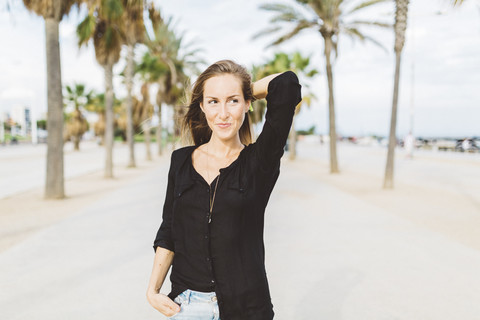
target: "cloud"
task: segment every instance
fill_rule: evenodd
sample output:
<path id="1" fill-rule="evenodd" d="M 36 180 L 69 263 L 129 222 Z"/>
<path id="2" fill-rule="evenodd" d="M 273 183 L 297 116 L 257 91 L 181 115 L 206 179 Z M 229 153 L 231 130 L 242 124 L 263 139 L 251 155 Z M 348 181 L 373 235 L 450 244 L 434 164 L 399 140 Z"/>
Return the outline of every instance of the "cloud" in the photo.
<path id="1" fill-rule="evenodd" d="M 426 132 L 441 132 L 446 127 L 451 134 L 478 131 L 478 126 L 473 119 L 480 119 L 480 91 L 477 87 L 480 82 L 480 16 L 474 1 L 466 1 L 462 7 L 453 9 L 441 1 L 435 1 L 436 7 L 429 1 L 412 1 L 409 14 L 415 18 L 407 31 L 407 39 L 402 58 L 402 67 L 399 109 L 399 131 L 408 128 L 408 118 L 412 84 L 411 67 L 414 63 L 413 91 L 417 117 L 414 124 Z M 259 5 L 268 1 L 247 0 L 227 1 L 212 0 L 198 1 L 156 1 L 164 14 L 173 16 L 178 22 L 178 31 L 186 31 L 186 40 L 195 39 L 197 46 L 205 49 L 203 56 L 208 63 L 224 58 L 232 58 L 247 66 L 263 62 L 279 51 L 292 52 L 299 49 L 304 55 L 312 55 L 311 62 L 321 73 L 311 87 L 318 99 L 305 114 L 299 116 L 299 127 L 315 124 L 320 128 L 327 130 L 327 92 L 322 37 L 315 31 L 305 31 L 297 38 L 278 47 L 265 49 L 265 45 L 274 40 L 271 36 L 252 41 L 251 36 L 268 25 L 271 14 L 258 9 Z M 338 60 L 334 61 L 337 123 L 342 132 L 351 134 L 370 131 L 387 134 L 394 73 L 393 32 L 368 28 L 367 33 L 387 46 L 388 53 L 369 43 L 353 42 L 346 37 L 340 37 Z M 24 103 L 22 99 L 28 99 L 40 110 L 46 110 L 46 78 L 44 24 L 41 18 L 25 10 L 22 5 L 16 5 L 15 14 L 0 13 L 0 32 L 2 36 L 2 48 L 0 52 L 0 86 L 2 106 L 6 103 Z M 60 24 L 62 71 L 63 84 L 80 82 L 98 91 L 103 91 L 104 82 L 103 70 L 96 62 L 92 45 L 78 51 L 75 29 L 84 12 L 79 14 L 74 12 Z M 367 18 L 376 17 L 380 20 L 393 20 L 393 1 L 388 4 L 365 12 Z M 125 90 L 120 78 L 115 76 L 115 94 L 123 96 Z M 448 9 L 445 15 L 437 16 L 435 11 Z M 117 75 L 122 68 L 123 62 L 114 67 Z M 32 98 L 25 98 L 26 90 L 32 94 Z M 462 113 L 456 113 L 454 108 L 462 108 Z M 469 121 L 462 121 L 466 114 Z M 384 15 L 387 10 L 391 15 Z"/>
<path id="2" fill-rule="evenodd" d="M 23 87 L 18 87 L 12 86 L 0 92 L 0 99 L 3 100 L 20 100 L 29 99 L 33 97 L 34 97 L 34 91 L 30 89 Z"/>

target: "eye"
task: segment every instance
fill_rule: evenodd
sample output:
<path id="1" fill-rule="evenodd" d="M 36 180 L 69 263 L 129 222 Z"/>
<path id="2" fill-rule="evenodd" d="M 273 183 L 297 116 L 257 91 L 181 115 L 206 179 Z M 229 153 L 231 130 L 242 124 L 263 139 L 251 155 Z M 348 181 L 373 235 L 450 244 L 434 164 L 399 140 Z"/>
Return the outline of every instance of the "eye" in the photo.
<path id="1" fill-rule="evenodd" d="M 234 104 L 238 103 L 240 101 L 237 99 L 231 99 L 230 102 Z"/>
<path id="2" fill-rule="evenodd" d="M 206 102 L 211 105 L 212 104 L 218 103 L 217 102 L 217 100 L 210 100 Z"/>

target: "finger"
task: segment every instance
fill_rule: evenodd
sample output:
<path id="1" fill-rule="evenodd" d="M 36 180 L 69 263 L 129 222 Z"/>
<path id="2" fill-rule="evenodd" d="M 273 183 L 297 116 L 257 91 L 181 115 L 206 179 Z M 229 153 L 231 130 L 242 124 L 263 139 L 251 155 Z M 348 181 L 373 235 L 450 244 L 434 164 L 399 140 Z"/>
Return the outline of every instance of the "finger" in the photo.
<path id="1" fill-rule="evenodd" d="M 180 306 L 174 303 L 172 304 L 174 305 L 170 306 L 171 309 L 177 313 L 178 312 L 180 312 L 181 308 Z"/>
<path id="2" fill-rule="evenodd" d="M 180 306 L 174 302 L 170 299 L 167 299 L 162 302 L 162 303 L 165 308 L 169 310 L 171 310 L 175 312 L 179 312 L 180 310 Z"/>
<path id="3" fill-rule="evenodd" d="M 179 305 L 171 300 L 168 300 L 167 302 L 167 306 L 172 310 L 175 312 L 179 312 L 180 310 L 181 309 Z"/>
<path id="4" fill-rule="evenodd" d="M 171 317 L 175 315 L 176 313 L 177 315 L 177 312 L 173 312 L 169 309 L 168 311 L 163 314 L 167 316 L 167 317 Z"/>

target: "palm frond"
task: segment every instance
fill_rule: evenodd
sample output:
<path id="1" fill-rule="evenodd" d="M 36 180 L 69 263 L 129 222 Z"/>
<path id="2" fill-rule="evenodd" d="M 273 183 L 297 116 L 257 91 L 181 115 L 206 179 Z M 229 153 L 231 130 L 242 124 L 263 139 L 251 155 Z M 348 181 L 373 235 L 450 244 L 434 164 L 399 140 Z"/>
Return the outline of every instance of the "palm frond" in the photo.
<path id="1" fill-rule="evenodd" d="M 281 4 L 267 4 L 259 6 L 260 8 L 268 11 L 273 11 L 278 13 L 270 19 L 270 23 L 275 25 L 269 29 L 269 33 L 278 31 L 279 27 L 278 23 L 298 23 L 301 21 L 307 21 L 306 17 L 301 13 L 290 6 Z M 255 36 L 259 37 L 260 33 L 257 33 Z"/>
<path id="2" fill-rule="evenodd" d="M 127 44 L 132 45 L 143 42 L 145 37 L 146 30 L 144 22 L 144 0 L 123 0 L 124 8 L 124 15 L 122 19 L 125 25 L 125 33 Z"/>
<path id="3" fill-rule="evenodd" d="M 347 23 L 350 25 L 362 25 L 375 26 L 383 28 L 393 28 L 393 24 L 389 23 L 374 21 L 357 20 Z"/>
<path id="4" fill-rule="evenodd" d="M 303 30 L 311 27 L 315 24 L 309 21 L 304 20 L 302 21 L 301 21 L 289 32 L 280 37 L 275 41 L 271 43 L 268 47 L 277 45 L 286 41 L 290 39 L 298 34 Z"/>
<path id="5" fill-rule="evenodd" d="M 321 73 L 318 70 L 314 69 L 306 73 L 306 76 L 310 78 L 315 76 L 316 75 Z"/>
<path id="6" fill-rule="evenodd" d="M 87 43 L 88 43 L 89 39 L 93 36 L 95 29 L 96 24 L 96 20 L 94 16 L 90 14 L 85 17 L 85 18 L 77 27 L 76 31 L 78 39 L 78 45 L 79 47 Z"/>
<path id="7" fill-rule="evenodd" d="M 304 104 L 308 107 L 310 107 L 313 101 L 318 99 L 316 97 L 313 93 L 310 92 L 309 94 L 303 96 L 302 99 L 302 104 Z"/>
<path id="8" fill-rule="evenodd" d="M 366 1 L 361 3 L 349 10 L 344 13 L 344 15 L 348 15 L 355 12 L 359 11 L 365 8 L 367 8 L 373 5 L 384 2 L 389 2 L 392 0 L 368 0 Z"/>
<path id="9" fill-rule="evenodd" d="M 272 11 L 276 12 L 280 14 L 294 16 L 301 16 L 301 14 L 291 6 L 288 5 L 271 3 L 272 4 L 264 4 L 259 6 L 260 9 L 268 11 Z"/>
<path id="10" fill-rule="evenodd" d="M 254 40 L 255 40 L 263 36 L 277 32 L 283 28 L 280 26 L 274 26 L 269 28 L 268 28 L 260 31 L 253 35 L 251 39 Z"/>
<path id="11" fill-rule="evenodd" d="M 319 18 L 323 20 L 327 17 L 332 15 L 333 10 L 338 8 L 341 2 L 337 1 L 326 1 L 321 0 L 317 1 L 301 1 L 306 4 L 308 8 L 314 12 Z"/>
<path id="12" fill-rule="evenodd" d="M 124 9 L 122 3 L 118 0 L 102 0 L 101 4 L 99 9 L 100 15 L 104 16 L 106 19 L 112 21 L 120 19 L 122 17 Z"/>
<path id="13" fill-rule="evenodd" d="M 353 40 L 358 39 L 363 42 L 364 41 L 368 41 L 373 43 L 381 48 L 388 53 L 388 49 L 382 44 L 373 38 L 362 33 L 356 28 L 354 27 L 345 27 L 341 29 L 345 34 L 349 36 Z"/>
<path id="14" fill-rule="evenodd" d="M 60 4 L 60 8 L 54 7 L 54 3 L 51 1 L 26 0 L 25 0 L 23 0 L 23 3 L 27 9 L 31 11 L 44 18 L 53 18 L 58 21 L 61 21 L 64 15 L 68 14 L 71 9 L 74 5 L 78 7 L 81 0 L 63 0 Z M 10 5 L 8 0 L 6 3 L 7 10 L 10 10 Z"/>
<path id="15" fill-rule="evenodd" d="M 149 7 L 148 5 L 149 18 L 152 23 L 153 30 L 154 29 L 156 29 L 159 25 L 163 23 L 163 19 L 162 18 L 159 10 L 154 7 L 153 3 L 150 3 Z"/>
<path id="16" fill-rule="evenodd" d="M 335 39 L 332 39 L 332 42 L 333 50 L 335 53 L 335 58 L 338 58 L 338 41 L 335 37 Z"/>
<path id="17" fill-rule="evenodd" d="M 295 65 L 295 68 L 300 70 L 304 71 L 306 67 L 310 64 L 310 57 L 303 57 L 299 51 L 295 51 L 291 59 L 293 64 Z"/>

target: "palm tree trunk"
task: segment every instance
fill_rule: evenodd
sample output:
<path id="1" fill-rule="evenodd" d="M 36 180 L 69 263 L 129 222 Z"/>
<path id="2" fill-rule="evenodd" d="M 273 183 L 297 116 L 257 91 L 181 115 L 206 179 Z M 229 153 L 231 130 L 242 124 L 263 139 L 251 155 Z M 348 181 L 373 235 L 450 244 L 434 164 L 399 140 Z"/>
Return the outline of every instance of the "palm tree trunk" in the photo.
<path id="1" fill-rule="evenodd" d="M 141 124 L 144 136 L 146 149 L 146 160 L 152 160 L 151 151 L 151 131 L 150 121 L 151 121 L 149 117 L 151 109 L 149 94 L 149 83 L 145 82 L 142 86 L 142 90 L 141 116 Z"/>
<path id="2" fill-rule="evenodd" d="M 105 127 L 105 121 L 106 123 L 105 116 L 105 112 L 100 112 L 99 114 L 98 112 L 99 118 L 99 120 L 97 122 L 99 125 Z M 97 134 L 100 136 L 100 140 L 99 145 L 104 146 L 105 144 L 105 132 L 102 133 L 104 134 Z M 103 131 L 105 131 L 104 129 Z"/>
<path id="3" fill-rule="evenodd" d="M 172 151 L 176 149 L 177 147 L 177 137 L 179 136 L 178 123 L 178 107 L 174 105 L 173 108 L 173 135 L 172 140 L 173 138 L 172 145 Z"/>
<path id="4" fill-rule="evenodd" d="M 64 188 L 64 181 L 63 132 L 63 104 L 60 57 L 59 38 L 59 21 L 53 18 L 45 18 L 46 47 L 47 70 L 48 106 L 48 112 L 47 116 L 48 122 L 47 156 L 46 171 L 45 198 L 50 199 L 55 198 L 59 199 L 65 197 Z"/>
<path id="5" fill-rule="evenodd" d="M 79 148 L 80 142 L 80 137 L 78 135 L 74 135 L 76 136 L 73 136 L 74 150 L 74 151 L 78 151 L 81 149 Z"/>
<path id="6" fill-rule="evenodd" d="M 398 105 L 399 83 L 400 75 L 401 53 L 397 51 L 396 56 L 396 60 L 395 73 L 394 84 L 393 97 L 391 118 L 388 148 L 387 159 L 383 188 L 393 189 L 394 185 L 393 183 L 394 163 L 394 153 L 397 141 L 396 140 L 397 107 Z"/>
<path id="7" fill-rule="evenodd" d="M 106 150 L 105 165 L 105 178 L 113 178 L 113 153 L 114 131 L 114 120 L 113 105 L 114 101 L 113 86 L 113 64 L 108 64 L 104 66 L 105 74 L 105 146 Z"/>
<path id="8" fill-rule="evenodd" d="M 174 106 L 174 133 L 175 139 L 180 136 L 180 123 L 179 119 L 180 119 L 179 111 L 179 107 L 175 105 Z"/>
<path id="9" fill-rule="evenodd" d="M 332 67 L 331 62 L 331 53 L 333 45 L 332 38 L 328 36 L 324 36 L 325 47 L 326 67 L 327 78 L 328 82 L 329 98 L 329 124 L 330 146 L 330 173 L 339 173 L 338 162 L 337 163 L 336 140 L 337 142 L 336 134 L 335 115 L 334 100 L 333 77 Z"/>
<path id="10" fill-rule="evenodd" d="M 78 128 L 81 128 L 82 124 L 82 119 L 80 111 L 78 105 L 75 106 L 74 119 L 75 127 Z M 83 134 L 81 133 L 81 129 L 78 130 L 80 131 L 76 134 L 74 134 L 73 139 L 74 149 L 75 151 L 79 151 L 80 149 L 80 144 L 81 138 Z"/>
<path id="11" fill-rule="evenodd" d="M 395 42 L 394 49 L 396 56 L 394 84 L 392 109 L 389 138 L 387 158 L 383 189 L 393 189 L 394 161 L 394 153 L 396 145 L 396 132 L 397 112 L 399 89 L 401 55 L 405 40 L 405 35 L 409 0 L 396 0 L 395 3 L 396 7 L 394 28 L 395 32 Z"/>
<path id="12" fill-rule="evenodd" d="M 289 139 L 289 159 L 291 160 L 295 160 L 296 156 L 296 144 L 297 136 L 295 126 L 295 115 L 293 118 L 292 125 L 290 130 Z"/>
<path id="13" fill-rule="evenodd" d="M 162 138 L 162 111 L 162 107 L 161 103 L 159 104 L 158 105 L 158 124 L 156 132 L 156 136 L 158 149 L 158 154 L 160 157 L 163 153 Z"/>
<path id="14" fill-rule="evenodd" d="M 132 102 L 132 91 L 134 71 L 134 47 L 130 43 L 127 47 L 127 56 L 126 77 L 126 81 L 127 93 L 126 102 L 127 124 L 126 132 L 127 138 L 127 142 L 129 149 L 129 161 L 127 167 L 136 167 L 134 151 L 133 121 L 132 110 L 133 109 Z"/>
<path id="15" fill-rule="evenodd" d="M 152 160 L 151 151 L 151 135 L 150 128 L 151 130 L 149 123 L 146 122 L 143 124 L 145 141 L 146 149 L 146 158 L 149 162 L 150 161 Z"/>

